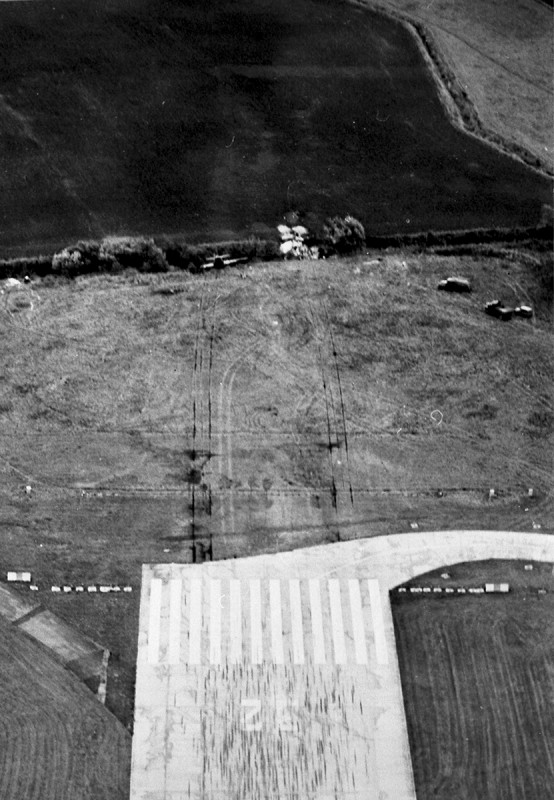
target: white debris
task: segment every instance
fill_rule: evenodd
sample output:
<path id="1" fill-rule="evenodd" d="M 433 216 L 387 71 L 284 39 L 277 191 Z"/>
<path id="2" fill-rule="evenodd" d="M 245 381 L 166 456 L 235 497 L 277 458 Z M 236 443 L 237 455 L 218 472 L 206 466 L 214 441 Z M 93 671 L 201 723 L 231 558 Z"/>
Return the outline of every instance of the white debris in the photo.
<path id="1" fill-rule="evenodd" d="M 418 529 L 418 523 L 413 522 L 415 523 L 410 523 L 410 527 L 413 529 Z"/>
<path id="2" fill-rule="evenodd" d="M 25 572 L 7 571 L 7 582 L 31 582 L 31 572 Z"/>
<path id="3" fill-rule="evenodd" d="M 27 496 L 30 496 L 32 491 L 32 489 L 31 485 L 26 485 L 25 488 L 25 492 Z"/>

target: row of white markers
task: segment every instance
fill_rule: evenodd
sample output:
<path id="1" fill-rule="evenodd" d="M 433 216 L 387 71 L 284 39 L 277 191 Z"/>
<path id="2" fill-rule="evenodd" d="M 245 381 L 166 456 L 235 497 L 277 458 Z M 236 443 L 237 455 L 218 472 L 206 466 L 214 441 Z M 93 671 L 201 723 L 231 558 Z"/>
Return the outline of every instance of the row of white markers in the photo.
<path id="1" fill-rule="evenodd" d="M 366 664 L 372 651 L 377 664 L 388 664 L 387 648 L 379 583 L 376 579 L 283 580 L 214 580 L 189 579 L 184 588 L 182 579 L 172 579 L 164 583 L 161 579 L 153 578 L 150 584 L 147 650 L 149 664 L 201 664 L 244 663 L 303 664 L 309 660 L 314 664 Z"/>

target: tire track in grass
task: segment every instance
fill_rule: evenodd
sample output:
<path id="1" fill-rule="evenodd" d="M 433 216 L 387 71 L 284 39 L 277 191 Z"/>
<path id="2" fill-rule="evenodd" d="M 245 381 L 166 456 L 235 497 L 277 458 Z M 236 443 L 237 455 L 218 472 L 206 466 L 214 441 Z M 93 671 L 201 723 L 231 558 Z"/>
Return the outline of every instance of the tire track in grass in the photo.
<path id="1" fill-rule="evenodd" d="M 328 455 L 331 474 L 331 491 L 332 505 L 338 514 L 337 499 L 337 491 L 334 468 L 333 457 L 333 449 L 334 445 L 331 427 L 330 405 L 323 361 L 321 346 L 318 344 L 318 350 L 321 376 L 322 380 L 327 429 L 328 449 Z M 339 440 L 337 436 L 337 446 Z M 332 404 L 332 395 L 331 397 L 331 406 Z"/>
<path id="2" fill-rule="evenodd" d="M 331 477 L 331 485 L 330 489 L 331 495 L 332 505 L 338 515 L 337 494 L 337 490 L 333 460 L 333 449 L 334 445 L 331 427 L 331 419 L 329 398 L 321 344 L 318 340 L 317 346 L 319 369 L 322 381 L 325 410 L 327 433 L 327 441 L 328 455 Z M 316 336 L 315 338 L 319 338 L 317 334 L 318 330 L 313 304 L 308 296 L 308 306 Z M 336 435 L 338 445 L 339 440 L 338 433 Z"/>
<path id="3" fill-rule="evenodd" d="M 197 439 L 197 413 L 199 373 L 201 370 L 202 361 L 200 340 L 203 327 L 204 313 L 204 304 L 205 282 L 203 282 L 201 292 L 199 307 L 199 323 L 196 328 L 193 358 L 192 393 L 192 412 L 193 418 L 192 439 L 191 458 L 193 465 L 196 461 L 198 444 Z M 191 496 L 190 508 L 192 517 L 191 520 L 191 533 L 190 542 L 192 562 L 196 563 L 196 530 L 197 524 L 195 468 L 193 467 L 189 476 L 189 481 Z"/>
<path id="4" fill-rule="evenodd" d="M 212 428 L 212 380 L 213 358 L 213 350 L 215 334 L 216 318 L 216 310 L 217 296 L 214 304 L 210 331 L 209 344 L 208 371 L 208 457 L 210 461 L 213 457 Z M 211 482 L 208 482 L 207 512 L 210 519 L 212 515 L 212 489 Z M 210 560 L 213 560 L 213 532 L 210 524 L 209 534 L 210 538 L 209 545 L 209 550 Z"/>
<path id="5" fill-rule="evenodd" d="M 220 381 L 218 396 L 218 438 L 220 489 L 225 477 L 229 483 L 227 492 L 222 492 L 220 505 L 221 523 L 221 534 L 234 533 L 234 526 L 235 514 L 233 493 L 231 484 L 233 467 L 232 448 L 233 443 L 232 414 L 232 391 L 236 374 L 241 365 L 257 347 L 257 342 L 253 341 L 227 366 Z M 229 516 L 229 531 L 227 524 L 226 515 L 228 509 Z M 224 466 L 227 471 L 224 475 Z"/>
<path id="6" fill-rule="evenodd" d="M 330 338 L 339 394 L 340 406 L 344 438 L 348 480 L 351 505 L 354 505 L 353 489 L 352 485 L 349 454 L 345 406 L 339 367 L 337 350 L 333 333 L 331 319 L 325 301 L 321 301 L 326 315 L 327 323 L 327 327 Z"/>

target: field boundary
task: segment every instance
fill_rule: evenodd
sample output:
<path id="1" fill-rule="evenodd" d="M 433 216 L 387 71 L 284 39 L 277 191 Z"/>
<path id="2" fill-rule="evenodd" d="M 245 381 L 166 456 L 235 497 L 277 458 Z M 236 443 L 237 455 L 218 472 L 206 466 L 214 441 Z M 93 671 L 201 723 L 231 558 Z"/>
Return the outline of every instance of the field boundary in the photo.
<path id="1" fill-rule="evenodd" d="M 103 650 L 102 646 L 69 625 L 39 603 L 25 601 L 7 587 L 0 583 L 0 615 L 13 627 L 18 629 L 48 651 L 68 669 L 84 680 L 100 675 L 100 663 Z M 83 674 L 82 662 L 92 660 L 89 668 Z M 73 669 L 73 664 L 79 665 L 79 669 Z"/>
<path id="2" fill-rule="evenodd" d="M 484 124 L 474 104 L 461 84 L 429 27 L 424 23 L 398 11 L 384 6 L 373 0 L 346 0 L 351 4 L 389 17 L 403 24 L 413 37 L 427 65 L 437 87 L 439 99 L 450 120 L 457 128 L 520 162 L 536 172 L 546 177 L 554 177 L 554 170 L 549 162 L 534 154 L 518 142 L 507 138 Z"/>

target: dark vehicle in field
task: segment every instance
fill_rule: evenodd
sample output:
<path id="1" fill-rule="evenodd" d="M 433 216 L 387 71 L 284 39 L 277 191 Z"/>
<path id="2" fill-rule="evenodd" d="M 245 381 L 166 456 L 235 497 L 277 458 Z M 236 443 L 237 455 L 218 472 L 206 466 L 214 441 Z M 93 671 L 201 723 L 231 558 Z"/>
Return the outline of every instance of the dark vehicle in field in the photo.
<path id="1" fill-rule="evenodd" d="M 466 293 L 473 291 L 470 282 L 465 278 L 453 276 L 439 282 L 437 289 L 450 292 Z"/>
<path id="2" fill-rule="evenodd" d="M 515 309 L 504 306 L 500 300 L 493 300 L 485 304 L 485 311 L 486 313 L 503 321 L 507 321 L 511 319 Z"/>
<path id="3" fill-rule="evenodd" d="M 520 305 L 514 309 L 514 314 L 521 317 L 526 318 L 530 318 L 534 315 L 531 306 L 525 305 Z"/>

